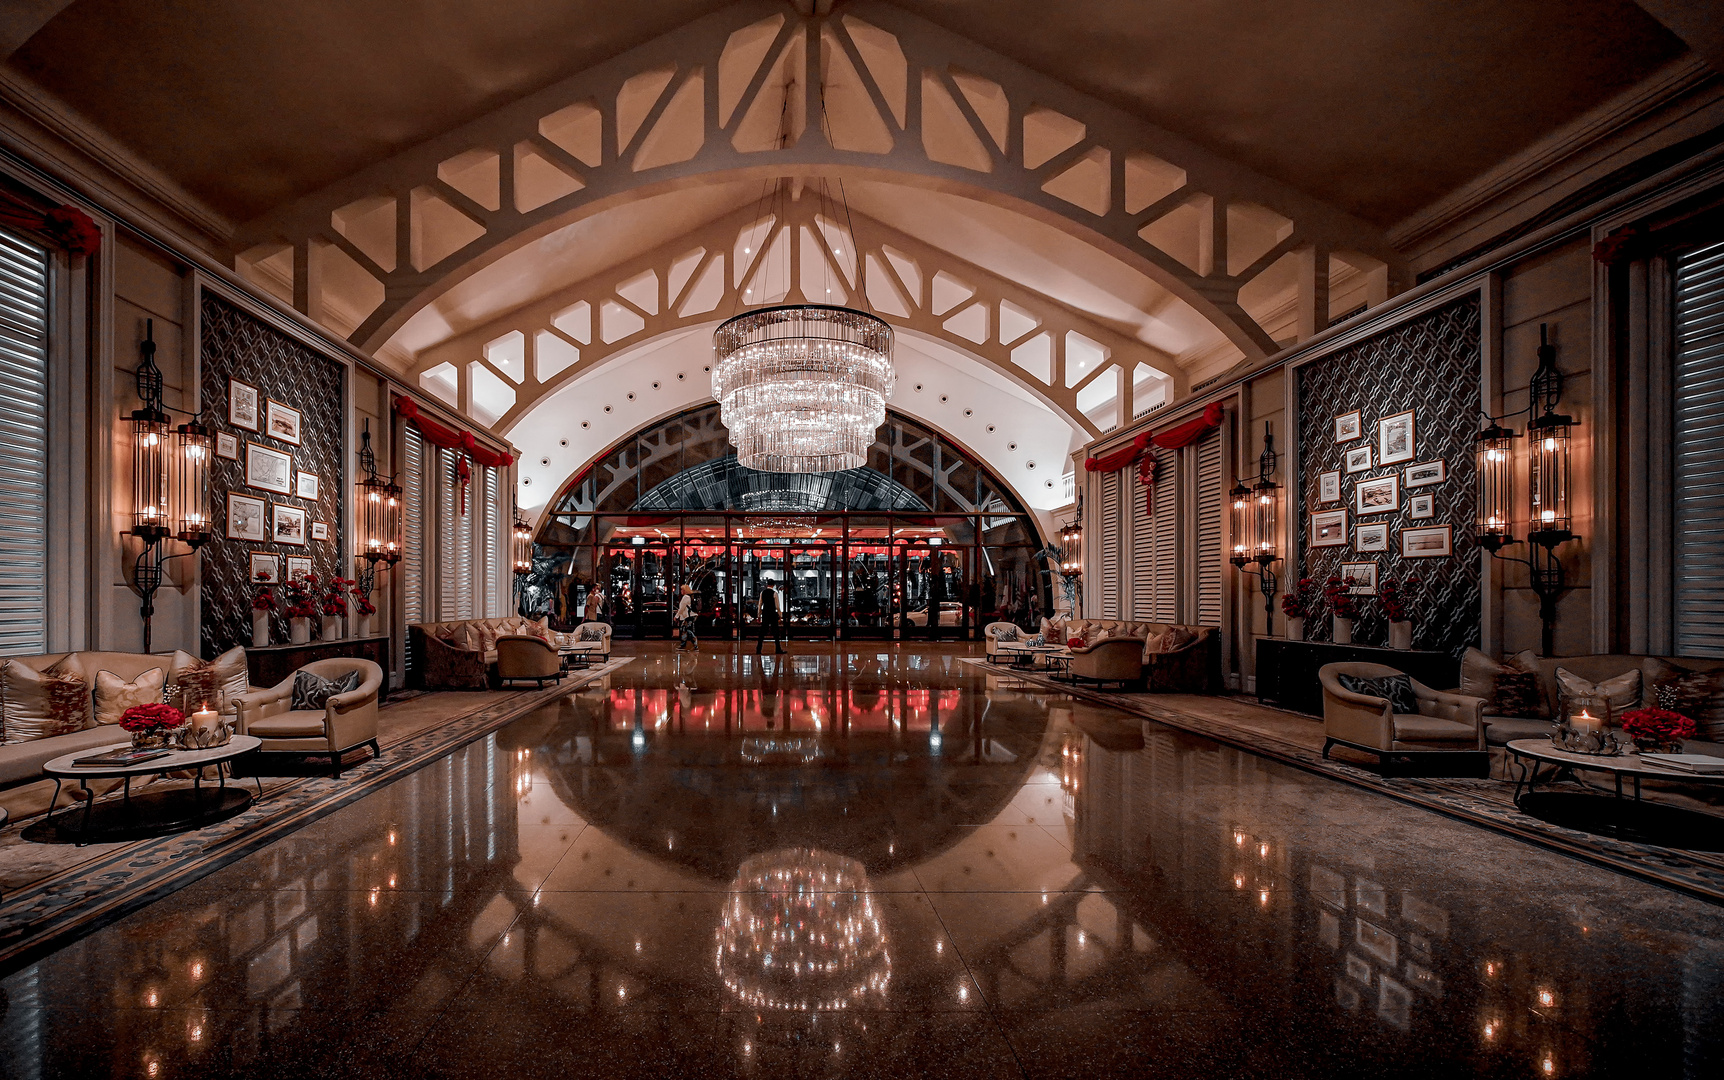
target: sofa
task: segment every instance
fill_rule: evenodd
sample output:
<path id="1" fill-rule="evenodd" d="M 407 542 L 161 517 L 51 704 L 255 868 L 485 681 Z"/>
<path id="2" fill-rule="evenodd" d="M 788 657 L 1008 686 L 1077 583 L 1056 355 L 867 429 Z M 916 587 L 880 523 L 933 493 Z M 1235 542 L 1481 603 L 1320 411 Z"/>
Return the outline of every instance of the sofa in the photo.
<path id="1" fill-rule="evenodd" d="M 1136 683 L 1144 678 L 1144 641 L 1128 637 L 1108 637 L 1083 646 L 1072 646 L 1064 678 L 1073 682 L 1116 683 L 1123 686 Z"/>
<path id="2" fill-rule="evenodd" d="M 1393 760 L 1431 753 L 1468 754 L 1460 762 L 1466 774 L 1487 775 L 1488 767 L 1482 719 L 1483 700 L 1477 697 L 1435 690 L 1409 678 L 1416 700 L 1416 712 L 1396 712 L 1388 698 L 1350 690 L 1341 683 L 1343 675 L 1375 680 L 1405 674 L 1390 666 L 1365 663 L 1335 663 L 1322 666 L 1318 672 L 1324 699 L 1324 758 L 1336 744 L 1375 754 L 1386 768 Z"/>
<path id="3" fill-rule="evenodd" d="M 557 648 L 557 635 L 546 623 L 513 615 L 498 618 L 450 621 L 409 625 L 410 664 L 406 679 L 410 687 L 432 690 L 485 690 L 501 685 L 496 673 L 497 656 L 496 641 L 500 635 L 528 635 L 538 637 Z M 605 655 L 611 650 L 608 631 L 602 644 Z"/>
<path id="4" fill-rule="evenodd" d="M 249 693 L 236 700 L 237 733 L 261 738 L 259 752 L 330 756 L 333 776 L 340 777 L 344 753 L 367 744 L 378 757 L 378 700 L 383 678 L 382 667 L 367 659 L 342 657 L 313 661 L 273 687 Z M 356 670 L 362 676 L 357 689 L 330 696 L 322 710 L 293 710 L 293 689 L 299 672 L 308 672 L 325 679 L 340 678 Z"/>
<path id="5" fill-rule="evenodd" d="M 1140 641 L 1142 671 L 1139 676 L 1149 692 L 1208 694 L 1218 694 L 1222 685 L 1219 630 L 1211 627 L 1184 626 L 1139 620 L 1073 619 L 1064 625 L 1063 632 L 1068 640 L 1073 637 L 1092 638 L 1098 631 L 1105 630 L 1110 638 L 1130 638 Z M 1193 640 L 1172 652 L 1152 652 L 1146 647 L 1149 641 L 1176 627 L 1193 634 Z"/>

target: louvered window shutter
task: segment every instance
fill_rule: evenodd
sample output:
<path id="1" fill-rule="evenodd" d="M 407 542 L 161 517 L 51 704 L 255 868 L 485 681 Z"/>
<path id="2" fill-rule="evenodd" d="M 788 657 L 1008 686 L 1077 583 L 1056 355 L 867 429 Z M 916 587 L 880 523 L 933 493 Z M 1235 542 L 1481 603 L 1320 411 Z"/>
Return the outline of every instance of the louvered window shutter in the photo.
<path id="1" fill-rule="evenodd" d="M 1135 465 L 1129 471 L 1129 511 L 1127 515 L 1130 525 L 1131 553 L 1129 580 L 1130 614 L 1133 619 L 1153 619 L 1156 577 L 1154 571 L 1157 554 L 1154 531 L 1154 516 L 1148 512 L 1146 493 L 1143 486 L 1137 479 Z"/>
<path id="2" fill-rule="evenodd" d="M 1100 515 L 1102 523 L 1101 536 L 1101 618 L 1120 618 L 1121 582 L 1121 520 L 1120 505 L 1121 471 L 1103 473 L 1101 480 L 1101 500 Z"/>
<path id="3" fill-rule="evenodd" d="M 1724 243 L 1707 245 L 1678 258 L 1675 279 L 1676 334 L 1673 550 L 1675 645 L 1680 656 L 1724 657 L 1724 474 Z"/>
<path id="4" fill-rule="evenodd" d="M 0 655 L 38 654 L 47 650 L 47 406 L 48 253 L 44 248 L 0 230 Z"/>
<path id="5" fill-rule="evenodd" d="M 1222 611 L 1222 519 L 1224 504 L 1221 430 L 1211 431 L 1200 440 L 1194 449 L 1196 457 L 1195 528 L 1196 613 L 1192 623 L 1202 626 L 1220 627 Z"/>
<path id="6" fill-rule="evenodd" d="M 502 533 L 502 510 L 500 504 L 500 470 L 486 466 L 484 474 L 485 508 L 483 524 L 484 530 L 484 569 L 485 618 L 494 618 L 506 615 L 507 587 L 505 583 L 508 569 L 504 564 L 504 549 Z"/>
<path id="7" fill-rule="evenodd" d="M 1152 525 L 1154 536 L 1154 560 L 1149 568 L 1154 580 L 1154 599 L 1152 608 L 1147 617 L 1157 622 L 1172 623 L 1179 621 L 1177 612 L 1179 578 L 1178 527 L 1179 513 L 1178 452 L 1156 448 L 1155 510 Z"/>

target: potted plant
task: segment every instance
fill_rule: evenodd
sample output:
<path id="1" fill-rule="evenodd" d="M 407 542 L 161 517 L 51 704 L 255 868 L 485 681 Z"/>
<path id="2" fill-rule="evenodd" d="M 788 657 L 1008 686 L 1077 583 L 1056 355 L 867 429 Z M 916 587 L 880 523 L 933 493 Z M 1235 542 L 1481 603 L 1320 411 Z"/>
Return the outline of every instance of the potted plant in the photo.
<path id="1" fill-rule="evenodd" d="M 360 637 L 369 637 L 371 632 L 370 621 L 376 610 L 374 603 L 370 600 L 368 592 L 355 583 L 351 591 L 351 595 L 354 599 L 354 608 L 357 613 L 356 619 L 357 625 L 355 636 Z"/>
<path id="2" fill-rule="evenodd" d="M 323 617 L 320 640 L 330 641 L 338 639 L 342 636 L 342 620 L 347 614 L 346 598 L 348 589 L 354 583 L 338 576 L 330 578 L 326 587 L 321 607 Z"/>
<path id="3" fill-rule="evenodd" d="M 1661 708 L 1643 708 L 1624 713 L 1620 719 L 1620 728 L 1633 739 L 1636 751 L 1640 753 L 1656 752 L 1673 753 L 1681 751 L 1681 740 L 1694 736 L 1696 728 L 1695 720 L 1681 714 Z"/>
<path id="4" fill-rule="evenodd" d="M 287 581 L 288 602 L 285 612 L 289 622 L 291 644 L 306 644 L 309 640 L 311 618 L 317 613 L 317 607 L 313 593 L 318 578 L 313 573 Z"/>
<path id="5" fill-rule="evenodd" d="M 1286 621 L 1286 637 L 1290 640 L 1304 640 L 1304 621 L 1308 613 L 1308 598 L 1314 583 L 1311 578 L 1300 578 L 1294 588 L 1294 591 L 1282 594 L 1281 605 Z"/>
<path id="6" fill-rule="evenodd" d="M 1412 647 L 1412 595 L 1420 584 L 1418 576 L 1410 576 L 1402 583 L 1390 578 L 1381 584 L 1380 593 L 1384 610 L 1389 622 L 1389 648 L 1409 651 Z"/>
<path id="7" fill-rule="evenodd" d="M 160 749 L 168 744 L 170 734 L 186 723 L 184 714 L 175 707 L 160 703 L 153 703 L 127 708 L 122 715 L 119 726 L 131 734 L 133 749 Z"/>
<path id="8" fill-rule="evenodd" d="M 273 591 L 269 588 L 270 574 L 261 571 L 255 576 L 259 586 L 252 603 L 253 635 L 253 647 L 260 648 L 268 646 L 271 641 L 271 619 L 277 605 Z"/>
<path id="9" fill-rule="evenodd" d="M 1351 581 L 1337 576 L 1329 577 L 1324 586 L 1324 595 L 1332 616 L 1332 641 L 1337 644 L 1351 644 L 1354 624 L 1359 614 L 1357 601 L 1351 594 Z"/>

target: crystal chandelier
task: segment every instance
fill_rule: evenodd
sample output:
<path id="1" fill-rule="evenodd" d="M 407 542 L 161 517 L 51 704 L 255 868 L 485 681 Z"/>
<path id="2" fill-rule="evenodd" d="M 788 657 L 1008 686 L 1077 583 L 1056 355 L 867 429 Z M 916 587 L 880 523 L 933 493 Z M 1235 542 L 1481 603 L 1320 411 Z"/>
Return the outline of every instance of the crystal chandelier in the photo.
<path id="1" fill-rule="evenodd" d="M 798 304 L 761 308 L 732 317 L 717 328 L 714 337 L 713 397 L 721 403 L 721 415 L 741 465 L 761 472 L 820 473 L 862 467 L 885 415 L 885 399 L 893 391 L 892 330 L 886 322 L 863 311 L 830 305 Z"/>

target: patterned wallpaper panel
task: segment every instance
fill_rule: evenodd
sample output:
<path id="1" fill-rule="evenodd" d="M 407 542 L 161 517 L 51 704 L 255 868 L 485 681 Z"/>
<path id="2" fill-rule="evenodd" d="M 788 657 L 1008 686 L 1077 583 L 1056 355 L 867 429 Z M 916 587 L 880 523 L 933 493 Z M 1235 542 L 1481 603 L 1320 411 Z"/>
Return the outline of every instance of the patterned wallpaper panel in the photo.
<path id="1" fill-rule="evenodd" d="M 220 435 L 232 435 L 237 442 L 238 460 L 215 456 L 210 475 L 217 536 L 201 553 L 202 646 L 206 659 L 238 644 L 250 645 L 252 635 L 250 561 L 252 552 L 277 554 L 282 577 L 289 556 L 309 557 L 319 578 L 356 576 L 344 552 L 343 508 L 348 480 L 343 415 L 345 367 L 313 351 L 208 290 L 201 297 L 201 390 L 206 419 Z M 254 443 L 291 456 L 292 495 L 246 486 L 247 443 Z M 264 501 L 266 542 L 229 539 L 228 498 L 229 491 Z M 238 380 L 258 389 L 258 433 L 229 422 L 229 380 Z M 306 509 L 305 545 L 274 541 L 273 528 L 275 506 Z M 301 412 L 300 444 L 269 434 L 268 403 L 271 398 Z M 317 499 L 299 498 L 297 483 L 301 471 L 318 476 Z M 287 641 L 287 627 L 280 614 L 285 590 L 274 588 L 278 604 L 271 640 Z M 312 539 L 312 522 L 326 523 L 328 540 Z"/>
<path id="2" fill-rule="evenodd" d="M 1418 575 L 1422 583 L 1415 600 L 1414 647 L 1458 654 L 1479 641 L 1481 604 L 1479 561 L 1472 533 L 1474 514 L 1473 436 L 1480 426 L 1480 309 L 1476 295 L 1447 305 L 1297 370 L 1301 471 L 1295 500 L 1300 528 L 1299 559 L 1287 576 L 1313 578 L 1317 595 L 1305 628 L 1308 640 L 1331 640 L 1330 613 L 1321 598 L 1321 585 L 1347 562 L 1376 562 L 1380 581 Z M 1379 420 L 1410 410 L 1414 413 L 1413 456 L 1389 465 L 1379 464 Z M 1451 525 L 1454 554 L 1444 557 L 1402 558 L 1402 530 Z M 1391 475 L 1399 477 L 1398 508 L 1390 512 L 1357 514 L 1357 485 Z M 1363 597 L 1353 641 L 1370 645 L 1387 644 L 1387 625 L 1378 596 Z M 1342 509 L 1347 511 L 1347 543 L 1343 546 L 1312 546 L 1311 514 Z M 1436 461 L 1446 466 L 1446 480 L 1426 486 L 1408 487 L 1410 467 Z M 1387 551 L 1358 551 L 1360 525 L 1387 524 Z M 1335 417 L 1359 410 L 1360 437 L 1337 442 Z M 1319 502 L 1322 473 L 1339 471 L 1339 501 Z M 1347 454 L 1369 448 L 1371 468 L 1347 472 Z M 1413 519 L 1413 499 L 1430 495 L 1434 517 Z"/>

